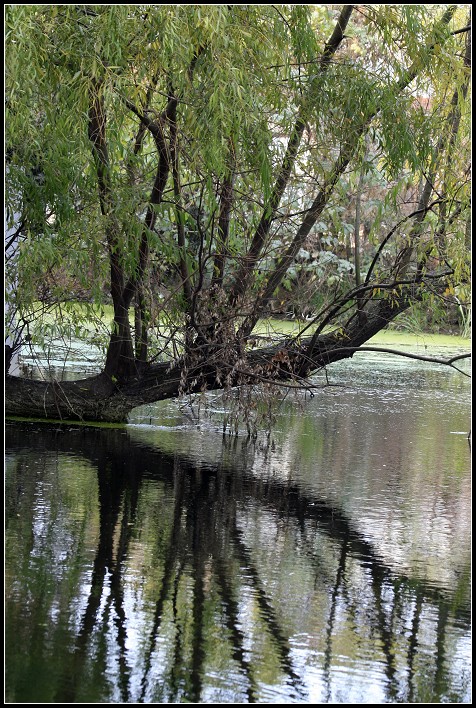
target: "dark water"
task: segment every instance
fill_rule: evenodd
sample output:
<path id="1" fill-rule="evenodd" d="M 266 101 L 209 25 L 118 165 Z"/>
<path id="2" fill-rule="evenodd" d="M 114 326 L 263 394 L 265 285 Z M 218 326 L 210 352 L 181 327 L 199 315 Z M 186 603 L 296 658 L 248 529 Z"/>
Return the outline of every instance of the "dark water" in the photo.
<path id="1" fill-rule="evenodd" d="M 5 650 L 7 703 L 181 703 L 312 703 L 471 702 L 470 563 L 470 385 L 464 376 L 437 366 L 390 358 L 363 357 L 331 369 L 330 382 L 347 384 L 347 388 L 328 387 L 311 399 L 289 399 L 277 409 L 272 434 L 250 442 L 244 436 L 222 439 L 220 397 L 211 398 L 212 415 L 196 417 L 198 402 L 187 410 L 175 403 L 138 410 L 126 428 L 107 429 L 6 422 Z"/>

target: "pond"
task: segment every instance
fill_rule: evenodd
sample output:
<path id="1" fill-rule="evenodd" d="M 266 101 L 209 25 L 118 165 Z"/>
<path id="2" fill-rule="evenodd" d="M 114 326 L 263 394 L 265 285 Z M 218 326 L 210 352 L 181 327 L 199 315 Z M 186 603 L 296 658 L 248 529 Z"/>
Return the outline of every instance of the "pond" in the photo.
<path id="1" fill-rule="evenodd" d="M 6 422 L 5 631 L 6 703 L 407 703 L 471 702 L 470 575 L 471 571 L 470 383 L 461 373 L 433 364 L 369 353 L 333 366 L 315 381 L 326 385 L 313 396 L 287 397 L 276 409 L 272 430 L 250 441 L 245 434 L 222 436 L 223 403 L 220 396 L 209 396 L 208 413 L 198 415 L 199 401 L 188 407 L 174 401 L 137 410 L 125 427 L 109 428 Z"/>

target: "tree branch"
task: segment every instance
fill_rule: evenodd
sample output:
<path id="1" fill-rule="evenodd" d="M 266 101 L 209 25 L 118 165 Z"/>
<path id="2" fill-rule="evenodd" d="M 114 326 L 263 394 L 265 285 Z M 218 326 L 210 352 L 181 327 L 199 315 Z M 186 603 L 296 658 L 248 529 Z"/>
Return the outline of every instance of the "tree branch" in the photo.
<path id="1" fill-rule="evenodd" d="M 235 148 L 231 137 L 228 142 L 230 155 L 228 171 L 223 180 L 220 195 L 220 207 L 218 219 L 218 225 L 217 244 L 213 267 L 212 288 L 221 287 L 223 280 L 225 261 L 225 255 L 228 241 L 231 211 L 232 210 L 234 193 L 233 190 L 234 183 L 235 157 Z"/>
<path id="2" fill-rule="evenodd" d="M 319 70 L 312 82 L 312 88 L 309 92 L 307 99 L 301 104 L 298 115 L 292 131 L 280 169 L 269 199 L 265 206 L 262 216 L 254 235 L 249 249 L 235 278 L 230 290 L 230 304 L 233 306 L 246 290 L 254 267 L 260 255 L 263 248 L 272 223 L 291 174 L 297 155 L 307 120 L 307 115 L 311 107 L 311 102 L 309 98 L 312 94 L 317 82 L 329 66 L 332 57 L 338 49 L 344 37 L 344 32 L 350 19 L 354 5 L 345 5 L 341 12 L 331 37 L 325 48 L 319 63 Z"/>
<path id="3" fill-rule="evenodd" d="M 240 336 L 245 337 L 252 331 L 263 310 L 281 282 L 289 266 L 290 266 L 313 226 L 326 207 L 335 185 L 341 174 L 345 171 L 357 148 L 359 138 L 364 134 L 373 118 L 379 113 L 380 108 L 378 107 L 368 114 L 359 119 L 359 123 L 353 126 L 353 133 L 346 136 L 343 142 L 344 146 L 333 167 L 329 172 L 324 184 L 306 215 L 292 242 L 268 279 L 263 291 L 256 299 L 251 313 L 245 320 L 240 329 Z M 422 68 L 421 62 L 414 62 L 404 73 L 401 79 L 395 83 L 395 95 L 399 93 L 410 84 Z M 457 7 L 451 6 L 443 14 L 442 18 L 436 23 L 435 27 L 447 26 Z M 430 56 L 435 47 L 435 42 L 431 40 L 428 48 Z M 247 269 L 247 274 L 243 273 L 244 282 L 248 282 L 251 270 Z M 251 264 L 247 264 L 250 269 Z"/>

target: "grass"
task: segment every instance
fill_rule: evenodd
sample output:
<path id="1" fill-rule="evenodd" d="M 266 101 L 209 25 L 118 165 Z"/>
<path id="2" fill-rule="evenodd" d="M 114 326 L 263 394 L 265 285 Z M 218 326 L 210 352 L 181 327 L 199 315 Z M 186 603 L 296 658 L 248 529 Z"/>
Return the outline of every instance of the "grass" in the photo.
<path id="1" fill-rule="evenodd" d="M 471 348 L 471 339 L 460 336 L 428 333 L 422 332 L 418 334 L 387 329 L 380 332 L 367 342 L 368 345 L 382 346 L 409 347 L 452 347 Z M 291 336 L 297 335 L 305 323 L 294 320 L 272 320 L 264 320 L 258 323 L 253 332 L 256 336 L 271 337 L 276 337 L 280 335 Z M 305 334 L 312 334 L 312 328 L 309 328 Z"/>
<path id="2" fill-rule="evenodd" d="M 399 346 L 404 347 L 410 346 L 413 347 L 451 347 L 453 348 L 458 347 L 471 349 L 471 340 L 457 335 L 451 335 L 428 333 L 423 332 L 418 334 L 389 330 L 382 330 L 367 343 L 371 345 Z"/>

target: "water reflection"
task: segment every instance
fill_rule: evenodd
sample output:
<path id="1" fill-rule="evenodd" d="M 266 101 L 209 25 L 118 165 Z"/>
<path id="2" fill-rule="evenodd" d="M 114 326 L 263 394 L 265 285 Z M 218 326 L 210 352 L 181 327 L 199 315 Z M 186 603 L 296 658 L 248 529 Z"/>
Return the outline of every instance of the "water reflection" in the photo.
<path id="1" fill-rule="evenodd" d="M 319 488 L 279 473 L 272 464 L 281 459 L 265 448 L 259 453 L 236 440 L 224 447 L 221 464 L 200 464 L 183 455 L 168 453 L 138 439 L 138 430 L 61 429 L 45 425 L 7 424 L 6 605 L 7 702 L 184 702 L 249 703 L 335 702 L 358 703 L 399 702 L 463 702 L 469 700 L 469 556 L 458 564 L 459 582 L 450 590 L 392 565 L 340 504 L 319 492 Z"/>

